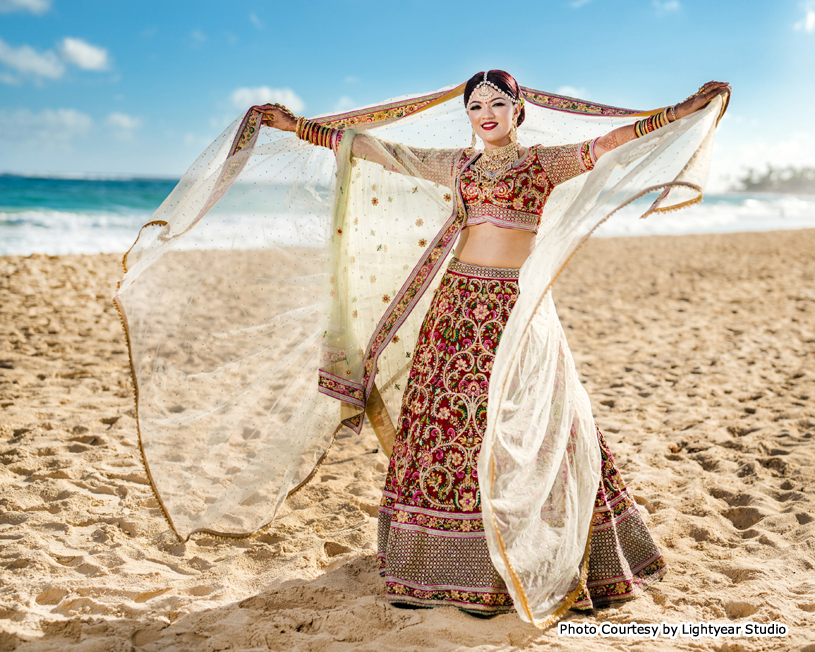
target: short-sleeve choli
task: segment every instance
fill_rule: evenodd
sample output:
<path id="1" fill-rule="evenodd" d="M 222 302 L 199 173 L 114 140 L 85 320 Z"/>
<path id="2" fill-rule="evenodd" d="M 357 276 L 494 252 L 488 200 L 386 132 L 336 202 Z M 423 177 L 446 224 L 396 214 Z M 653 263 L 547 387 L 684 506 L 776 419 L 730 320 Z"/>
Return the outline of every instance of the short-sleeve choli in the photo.
<path id="1" fill-rule="evenodd" d="M 460 176 L 460 187 L 468 215 L 466 226 L 488 223 L 501 227 L 537 232 L 543 208 L 554 187 L 593 168 L 596 158 L 594 151 L 595 140 L 580 143 L 551 147 L 537 145 L 530 147 L 524 158 L 488 187 L 470 165 Z"/>

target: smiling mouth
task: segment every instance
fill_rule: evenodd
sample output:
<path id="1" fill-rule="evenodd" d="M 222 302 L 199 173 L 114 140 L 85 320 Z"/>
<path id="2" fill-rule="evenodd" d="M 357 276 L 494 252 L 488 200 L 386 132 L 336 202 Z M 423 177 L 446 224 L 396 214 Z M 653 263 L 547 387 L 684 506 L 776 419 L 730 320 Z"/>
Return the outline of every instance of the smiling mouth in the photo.
<path id="1" fill-rule="evenodd" d="M 491 130 L 497 127 L 499 125 L 495 122 L 488 122 L 481 125 L 481 128 L 485 130 Z"/>

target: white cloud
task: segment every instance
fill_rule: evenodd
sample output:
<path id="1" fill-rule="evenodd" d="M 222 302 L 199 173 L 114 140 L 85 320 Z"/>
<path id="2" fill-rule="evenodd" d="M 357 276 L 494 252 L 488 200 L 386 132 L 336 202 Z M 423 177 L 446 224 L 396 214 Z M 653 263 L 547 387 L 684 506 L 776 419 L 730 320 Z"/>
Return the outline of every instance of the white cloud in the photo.
<path id="1" fill-rule="evenodd" d="M 652 4 L 657 11 L 664 13 L 669 13 L 679 11 L 681 8 L 681 3 L 677 0 L 653 0 Z"/>
<path id="2" fill-rule="evenodd" d="M 85 70 L 101 71 L 109 69 L 109 60 L 107 50 L 90 44 L 80 39 L 67 37 L 58 46 L 62 59 L 52 50 L 38 51 L 28 45 L 12 46 L 0 39 L 0 62 L 22 77 L 31 77 L 38 81 L 45 79 L 59 79 L 64 75 L 67 63 Z M 20 79 L 6 72 L 0 71 L 0 83 L 11 84 L 19 83 Z"/>
<path id="3" fill-rule="evenodd" d="M 255 13 L 250 13 L 249 19 L 256 28 L 260 30 L 265 29 L 265 25 Z"/>
<path id="4" fill-rule="evenodd" d="M 794 30 L 811 33 L 815 32 L 815 2 L 806 2 L 801 4 L 802 7 L 805 13 L 804 17 L 799 21 L 794 24 Z"/>
<path id="5" fill-rule="evenodd" d="M 590 3 L 592 0 L 571 0 L 569 4 L 571 8 L 579 8 L 585 5 Z"/>
<path id="6" fill-rule="evenodd" d="M 0 13 L 9 13 L 19 11 L 27 11 L 39 15 L 49 11 L 51 3 L 50 0 L 0 0 Z"/>
<path id="7" fill-rule="evenodd" d="M 196 29 L 191 32 L 190 37 L 198 43 L 202 43 L 207 40 L 207 36 L 200 30 Z"/>
<path id="8" fill-rule="evenodd" d="M 106 49 L 92 45 L 78 38 L 65 37 L 59 47 L 60 53 L 65 61 L 85 70 L 93 70 L 98 71 L 107 70 L 109 67 L 108 53 Z"/>
<path id="9" fill-rule="evenodd" d="M 295 114 L 300 114 L 305 107 L 305 103 L 293 90 L 286 88 L 276 89 L 265 86 L 258 87 L 244 87 L 236 89 L 232 94 L 230 98 L 233 106 L 238 110 L 245 111 L 252 105 L 261 105 L 267 103 L 280 103 L 284 105 Z"/>
<path id="10" fill-rule="evenodd" d="M 570 97 L 574 98 L 579 99 L 585 98 L 587 94 L 587 90 L 581 87 L 579 88 L 571 86 L 565 85 L 567 86 L 561 86 L 556 90 L 556 94 Z"/>
<path id="11" fill-rule="evenodd" d="M 357 106 L 353 99 L 348 96 L 342 96 L 337 102 L 333 108 L 333 113 L 339 113 L 347 111 L 352 109 Z"/>
<path id="12" fill-rule="evenodd" d="M 39 52 L 30 46 L 24 45 L 16 48 L 9 45 L 0 38 L 0 62 L 23 76 L 28 76 L 39 78 L 57 79 L 64 74 L 65 67 L 53 51 Z"/>
<path id="13" fill-rule="evenodd" d="M 141 126 L 141 121 L 139 118 L 120 112 L 112 112 L 107 118 L 106 123 L 113 128 L 124 131 L 131 132 Z"/>
<path id="14" fill-rule="evenodd" d="M 74 109 L 47 109 L 35 113 L 26 108 L 14 111 L 0 111 L 0 139 L 8 141 L 66 141 L 85 134 L 92 128 L 93 122 L 90 116 Z"/>

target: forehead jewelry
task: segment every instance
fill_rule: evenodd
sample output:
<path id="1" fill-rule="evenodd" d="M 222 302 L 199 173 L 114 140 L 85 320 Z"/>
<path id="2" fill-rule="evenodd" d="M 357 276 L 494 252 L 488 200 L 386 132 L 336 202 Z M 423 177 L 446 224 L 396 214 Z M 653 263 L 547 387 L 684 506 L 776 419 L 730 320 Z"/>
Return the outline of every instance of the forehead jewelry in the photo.
<path id="1" fill-rule="evenodd" d="M 514 104 L 518 104 L 518 100 L 504 91 L 495 84 L 487 80 L 487 76 L 489 71 L 485 71 L 482 81 L 479 83 L 473 91 L 473 94 L 485 101 L 487 99 L 492 95 L 492 90 L 496 91 L 508 99 Z"/>

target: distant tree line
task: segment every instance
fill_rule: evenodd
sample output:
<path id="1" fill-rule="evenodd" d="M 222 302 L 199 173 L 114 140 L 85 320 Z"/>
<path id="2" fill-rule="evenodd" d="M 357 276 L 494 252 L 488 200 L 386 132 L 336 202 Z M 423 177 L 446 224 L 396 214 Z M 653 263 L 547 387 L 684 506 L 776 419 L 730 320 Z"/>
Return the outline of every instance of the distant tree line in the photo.
<path id="1" fill-rule="evenodd" d="M 747 170 L 743 176 L 738 179 L 738 186 L 734 190 L 745 192 L 764 192 L 798 194 L 815 194 L 815 168 L 809 167 L 796 168 L 791 166 L 778 168 L 768 165 L 765 172 L 760 172 L 751 168 Z"/>

